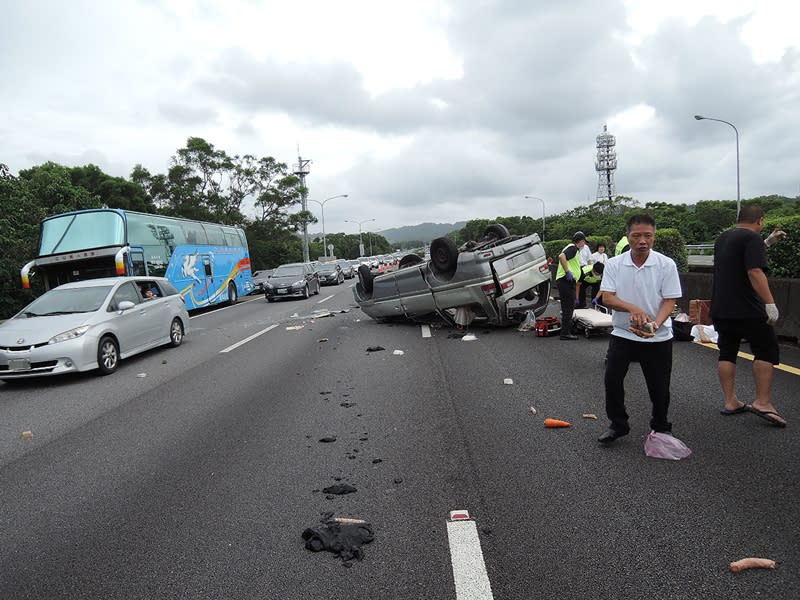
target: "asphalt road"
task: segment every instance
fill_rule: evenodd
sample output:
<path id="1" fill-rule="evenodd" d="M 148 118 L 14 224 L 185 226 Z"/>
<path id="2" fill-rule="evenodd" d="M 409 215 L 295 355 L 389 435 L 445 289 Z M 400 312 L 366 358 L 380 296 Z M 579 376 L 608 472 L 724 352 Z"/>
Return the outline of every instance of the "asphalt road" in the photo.
<path id="1" fill-rule="evenodd" d="M 790 427 L 775 429 L 754 415 L 721 416 L 715 350 L 693 343 L 675 343 L 671 415 L 675 433 L 694 453 L 679 463 L 648 458 L 643 451 L 649 408 L 644 382 L 636 366 L 628 375 L 627 387 L 633 431 L 611 448 L 600 447 L 595 440 L 604 429 L 602 376 L 606 337 L 568 342 L 510 330 L 475 328 L 476 341 L 464 342 L 449 329 L 402 325 L 377 324 L 353 308 L 350 281 L 309 299 L 269 304 L 253 296 L 232 307 L 195 316 L 183 347 L 158 350 L 123 362 L 119 371 L 108 378 L 89 374 L 0 385 L 0 598 L 81 598 L 454 599 L 479 598 L 794 599 L 800 596 L 800 513 L 798 475 L 800 411 L 798 371 L 775 371 L 775 401 Z M 328 513 L 370 521 L 376 538 L 364 547 L 365 559 L 345 565 L 331 554 L 306 551 L 300 534 Z M 461 552 L 446 522 L 450 510 L 466 509 L 474 520 L 482 555 L 459 570 Z M 730 573 L 728 563 L 750 555 L 776 559 L 777 569 Z M 750 362 L 740 359 L 740 396 L 753 398 Z M 357 492 L 335 497 L 320 490 L 342 482 L 357 487 Z M 800 368 L 800 350 L 784 346 L 783 363 Z M 544 429 L 546 416 L 570 420 L 569 429 Z M 312 319 L 307 316 L 319 308 L 332 309 L 334 316 Z M 491 587 L 490 597 L 480 586 L 482 568 Z"/>

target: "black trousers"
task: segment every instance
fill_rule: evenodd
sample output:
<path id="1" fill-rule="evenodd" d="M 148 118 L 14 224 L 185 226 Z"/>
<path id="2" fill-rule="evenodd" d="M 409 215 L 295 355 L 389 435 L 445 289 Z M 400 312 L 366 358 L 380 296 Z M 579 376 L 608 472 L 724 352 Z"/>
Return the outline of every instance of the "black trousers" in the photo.
<path id="1" fill-rule="evenodd" d="M 668 411 L 670 400 L 670 386 L 672 363 L 672 339 L 662 342 L 640 342 L 612 335 L 609 342 L 605 374 L 606 406 L 607 415 L 611 422 L 611 429 L 624 434 L 629 431 L 628 416 L 625 406 L 625 396 L 624 381 L 631 362 L 640 362 L 652 406 L 652 416 L 649 427 L 656 432 L 671 432 L 672 426 L 668 419 Z"/>
<path id="2" fill-rule="evenodd" d="M 561 335 L 571 334 L 572 317 L 575 306 L 576 283 L 568 281 L 565 276 L 556 281 L 560 299 L 562 319 L 562 324 Z"/>
<path id="3" fill-rule="evenodd" d="M 578 308 L 586 308 L 587 304 L 587 290 L 589 293 L 589 302 L 591 302 L 598 293 L 600 289 L 600 282 L 588 284 L 584 282 L 582 283 L 579 291 L 577 292 L 578 296 L 576 306 Z"/>

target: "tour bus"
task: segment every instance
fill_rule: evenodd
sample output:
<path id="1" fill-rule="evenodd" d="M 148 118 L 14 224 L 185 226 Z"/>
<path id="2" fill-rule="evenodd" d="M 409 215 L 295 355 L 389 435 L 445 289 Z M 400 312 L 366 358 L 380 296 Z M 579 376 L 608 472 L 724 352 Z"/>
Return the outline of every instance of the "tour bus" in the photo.
<path id="1" fill-rule="evenodd" d="M 249 294 L 254 290 L 247 242 L 244 231 L 238 227 L 117 209 L 103 208 L 68 212 L 46 218 L 41 222 L 37 257 L 21 268 L 22 287 L 30 288 L 30 276 L 42 277 L 46 290 L 67 282 L 111 276 L 137 275 L 167 277 L 180 292 L 189 310 L 221 303 L 235 303 L 238 297 Z"/>

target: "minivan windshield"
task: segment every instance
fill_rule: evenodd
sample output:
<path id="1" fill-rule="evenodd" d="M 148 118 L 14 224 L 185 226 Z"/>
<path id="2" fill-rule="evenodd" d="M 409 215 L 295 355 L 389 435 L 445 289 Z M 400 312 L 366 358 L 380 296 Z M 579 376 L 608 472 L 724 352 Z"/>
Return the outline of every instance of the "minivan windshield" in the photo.
<path id="1" fill-rule="evenodd" d="M 97 311 L 103 303 L 113 286 L 106 285 L 80 288 L 62 289 L 57 288 L 49 291 L 39 297 L 17 314 L 15 318 L 25 318 Z"/>

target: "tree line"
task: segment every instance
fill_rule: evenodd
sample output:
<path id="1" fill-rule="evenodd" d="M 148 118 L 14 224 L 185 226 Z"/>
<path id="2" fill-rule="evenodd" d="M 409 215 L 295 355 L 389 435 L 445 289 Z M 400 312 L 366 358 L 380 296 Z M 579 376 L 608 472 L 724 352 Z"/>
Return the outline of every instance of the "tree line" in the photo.
<path id="1" fill-rule="evenodd" d="M 312 224 L 318 221 L 310 211 L 299 210 L 306 190 L 286 164 L 269 157 L 231 155 L 200 137 L 191 137 L 171 158 L 165 173 L 152 173 L 138 163 L 127 178 L 108 175 L 95 165 L 69 167 L 49 162 L 26 169 L 13 176 L 7 166 L 0 164 L 0 292 L 0 317 L 7 317 L 42 290 L 21 290 L 19 274 L 21 267 L 36 256 L 40 220 L 61 212 L 105 206 L 241 226 L 246 232 L 254 271 L 302 260 L 302 240 L 299 234 L 304 221 Z M 630 212 L 644 210 L 654 215 L 660 229 L 675 229 L 688 244 L 711 242 L 735 220 L 736 201 L 703 200 L 694 204 L 640 203 L 631 197 L 619 196 L 612 200 L 603 200 L 546 217 L 546 231 L 542 231 L 542 219 L 526 216 L 499 217 L 493 221 L 504 223 L 514 235 L 537 232 L 547 240 L 568 240 L 575 231 L 582 230 L 589 239 L 614 241 L 624 235 L 625 223 Z M 748 199 L 758 202 L 767 210 L 768 222 L 793 227 L 791 219 L 800 219 L 800 199 L 775 196 Z M 337 257 L 351 259 L 359 257 L 359 234 L 329 233 L 325 236 Z M 378 233 L 366 232 L 361 236 L 367 254 L 384 254 L 392 251 L 393 245 Z M 464 228 L 449 235 L 459 242 L 480 238 L 489 219 L 470 220 Z M 785 267 L 794 277 L 800 268 L 800 245 L 784 244 L 794 250 Z M 311 258 L 325 255 L 320 237 L 312 237 L 308 248 Z M 405 248 L 419 247 L 430 239 L 396 245 Z M 256 209 L 252 217 L 244 214 L 245 201 Z M 789 239 L 800 240 L 800 225 L 796 234 L 790 233 Z"/>

